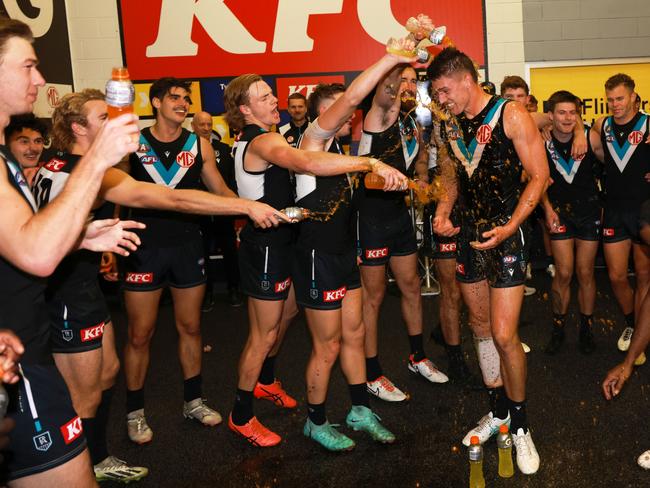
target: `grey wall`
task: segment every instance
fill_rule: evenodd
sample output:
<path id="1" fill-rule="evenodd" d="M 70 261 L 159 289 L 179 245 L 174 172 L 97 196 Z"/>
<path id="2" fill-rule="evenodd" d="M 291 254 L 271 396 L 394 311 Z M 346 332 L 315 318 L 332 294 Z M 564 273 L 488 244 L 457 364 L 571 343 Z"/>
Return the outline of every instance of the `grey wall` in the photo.
<path id="1" fill-rule="evenodd" d="M 650 57 L 650 0 L 523 0 L 523 25 L 525 62 L 610 58 Z"/>

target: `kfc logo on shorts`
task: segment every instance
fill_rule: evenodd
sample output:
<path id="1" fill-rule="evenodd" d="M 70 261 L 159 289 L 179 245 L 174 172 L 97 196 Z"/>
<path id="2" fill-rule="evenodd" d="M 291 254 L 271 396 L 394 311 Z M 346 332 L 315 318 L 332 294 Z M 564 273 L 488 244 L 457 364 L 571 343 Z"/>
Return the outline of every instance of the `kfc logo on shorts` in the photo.
<path id="1" fill-rule="evenodd" d="M 274 286 L 275 293 L 281 293 L 287 290 L 290 286 L 291 282 L 291 278 L 287 278 L 287 279 L 281 282 L 275 283 L 275 288 Z"/>
<path id="2" fill-rule="evenodd" d="M 138 284 L 143 283 L 153 283 L 153 272 L 145 273 L 137 273 L 127 272 L 125 281 L 128 283 L 134 283 Z"/>
<path id="3" fill-rule="evenodd" d="M 52 446 L 52 441 L 51 436 L 49 431 L 35 435 L 33 438 L 34 445 L 37 450 L 44 452 L 48 450 Z"/>
<path id="4" fill-rule="evenodd" d="M 560 225 L 556 227 L 556 233 L 566 233 L 566 226 L 564 225 Z"/>
<path id="5" fill-rule="evenodd" d="M 615 231 L 614 228 L 604 228 L 603 231 L 603 236 L 608 237 L 612 237 L 615 235 Z"/>
<path id="6" fill-rule="evenodd" d="M 347 289 L 346 286 L 344 286 L 336 290 L 328 291 L 323 291 L 323 302 L 333 302 L 342 300 L 345 297 Z"/>
<path id="7" fill-rule="evenodd" d="M 159 158 L 155 156 L 151 155 L 146 155 L 141 157 L 140 158 L 140 162 L 143 164 L 154 164 L 158 162 Z"/>
<path id="8" fill-rule="evenodd" d="M 456 243 L 444 243 L 440 244 L 440 252 L 455 252 L 456 250 Z"/>
<path id="9" fill-rule="evenodd" d="M 487 144 L 491 139 L 492 132 L 492 128 L 486 124 L 482 124 L 478 129 L 476 135 L 476 141 L 480 144 Z"/>
<path id="10" fill-rule="evenodd" d="M 52 158 L 45 166 L 45 168 L 53 172 L 58 172 L 67 164 L 66 161 L 60 160 L 61 159 Z"/>
<path id="11" fill-rule="evenodd" d="M 513 255 L 508 255 L 503 257 L 503 263 L 506 264 L 511 264 L 516 262 L 517 261 L 517 257 Z"/>
<path id="12" fill-rule="evenodd" d="M 105 324 L 106 323 L 102 322 L 95 326 L 81 330 L 81 341 L 86 342 L 98 339 L 102 337 L 103 335 Z"/>
<path id="13" fill-rule="evenodd" d="M 640 144 L 643 140 L 643 133 L 640 131 L 634 131 L 629 134 L 628 139 L 628 140 L 632 145 L 636 145 Z"/>
<path id="14" fill-rule="evenodd" d="M 70 444 L 82 435 L 83 430 L 82 426 L 81 419 L 77 416 L 64 425 L 59 428 L 66 444 Z"/>
<path id="15" fill-rule="evenodd" d="M 191 152 L 187 151 L 183 151 L 177 155 L 176 160 L 177 164 L 184 168 L 188 168 L 192 166 L 195 161 L 195 157 Z"/>
<path id="16" fill-rule="evenodd" d="M 389 256 L 388 255 L 388 247 L 383 247 L 385 248 L 373 249 L 367 249 L 365 252 L 365 258 L 368 259 L 376 259 Z"/>
<path id="17" fill-rule="evenodd" d="M 465 275 L 465 271 L 464 264 L 460 263 L 457 263 L 456 266 L 456 271 L 458 274 Z"/>

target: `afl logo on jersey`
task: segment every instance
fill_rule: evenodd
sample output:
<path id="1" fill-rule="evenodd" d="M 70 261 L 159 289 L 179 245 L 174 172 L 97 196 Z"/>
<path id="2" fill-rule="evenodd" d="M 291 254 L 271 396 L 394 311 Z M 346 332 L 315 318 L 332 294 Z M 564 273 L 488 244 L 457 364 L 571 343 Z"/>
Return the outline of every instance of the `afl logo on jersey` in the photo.
<path id="1" fill-rule="evenodd" d="M 177 155 L 176 160 L 177 164 L 184 168 L 188 168 L 192 166 L 195 161 L 195 157 L 191 152 L 187 151 L 182 151 Z"/>
<path id="2" fill-rule="evenodd" d="M 45 166 L 45 168 L 53 172 L 58 172 L 66 165 L 66 161 L 61 160 L 54 158 L 53 157 Z"/>
<path id="3" fill-rule="evenodd" d="M 141 143 L 139 146 L 138 150 L 135 152 L 141 152 L 145 153 L 150 151 L 150 147 L 147 144 Z"/>
<path id="4" fill-rule="evenodd" d="M 628 139 L 628 140 L 632 145 L 636 145 L 640 144 L 643 140 L 643 133 L 640 131 L 634 131 L 629 134 Z"/>
<path id="5" fill-rule="evenodd" d="M 478 129 L 476 135 L 476 141 L 481 144 L 487 144 L 491 140 L 492 130 L 490 126 L 486 124 L 482 124 Z"/>
<path id="6" fill-rule="evenodd" d="M 154 164 L 158 162 L 159 161 L 158 157 L 151 155 L 147 155 L 140 157 L 141 164 Z"/>

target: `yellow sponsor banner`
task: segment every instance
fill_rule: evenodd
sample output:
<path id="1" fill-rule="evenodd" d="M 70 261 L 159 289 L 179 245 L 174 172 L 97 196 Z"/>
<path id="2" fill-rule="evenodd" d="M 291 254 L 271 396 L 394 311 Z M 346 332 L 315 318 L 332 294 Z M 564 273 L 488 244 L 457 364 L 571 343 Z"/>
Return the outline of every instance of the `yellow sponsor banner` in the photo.
<path id="1" fill-rule="evenodd" d="M 636 86 L 636 91 L 641 97 L 641 110 L 650 111 L 650 63 L 626 63 L 624 64 L 610 64 L 550 67 L 530 67 L 530 83 L 531 93 L 535 95 L 539 101 L 539 111 L 543 110 L 543 103 L 547 101 L 551 94 L 559 90 L 568 90 L 583 100 L 583 119 L 590 124 L 600 117 L 608 114 L 604 84 L 608 78 L 618 73 L 626 73 L 634 79 Z"/>
<path id="2" fill-rule="evenodd" d="M 149 91 L 152 83 L 134 83 L 135 91 L 135 99 L 134 106 L 136 114 L 140 117 L 148 117 L 153 116 L 153 111 L 149 101 Z M 190 97 L 192 101 L 192 105 L 190 107 L 190 114 L 192 114 L 202 110 L 201 99 L 200 85 L 198 81 L 191 82 L 191 92 Z"/>

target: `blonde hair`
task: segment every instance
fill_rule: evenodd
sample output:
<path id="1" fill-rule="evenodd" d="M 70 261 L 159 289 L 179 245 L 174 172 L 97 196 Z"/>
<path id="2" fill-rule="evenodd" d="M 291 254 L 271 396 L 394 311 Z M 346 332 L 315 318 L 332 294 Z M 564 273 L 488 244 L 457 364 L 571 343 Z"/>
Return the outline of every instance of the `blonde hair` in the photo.
<path id="1" fill-rule="evenodd" d="M 94 100 L 104 100 L 105 96 L 100 90 L 94 89 L 85 89 L 80 92 L 66 94 L 60 101 L 52 115 L 52 143 L 55 148 L 65 151 L 69 149 L 74 142 L 75 138 L 72 128 L 72 123 L 77 123 L 83 126 L 87 126 L 87 119 L 84 106 L 87 102 Z"/>
<path id="2" fill-rule="evenodd" d="M 249 101 L 249 90 L 251 85 L 262 80 L 261 76 L 256 74 L 244 74 L 233 79 L 227 86 L 224 92 L 224 102 L 226 111 L 225 116 L 227 123 L 235 130 L 241 130 L 245 124 L 245 117 L 239 109 L 240 105 L 246 105 Z"/>

